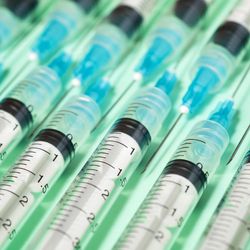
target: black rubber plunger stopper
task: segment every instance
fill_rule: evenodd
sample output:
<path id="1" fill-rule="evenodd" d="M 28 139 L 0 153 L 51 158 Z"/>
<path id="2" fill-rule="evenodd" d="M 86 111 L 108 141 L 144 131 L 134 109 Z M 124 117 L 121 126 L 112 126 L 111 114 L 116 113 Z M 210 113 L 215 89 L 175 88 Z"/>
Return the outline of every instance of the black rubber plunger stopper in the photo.
<path id="1" fill-rule="evenodd" d="M 149 132 L 145 126 L 138 121 L 135 120 L 130 118 L 122 118 L 118 120 L 117 120 L 113 127 L 112 132 L 121 132 L 126 134 L 132 137 L 138 144 L 142 150 L 146 147 L 144 146 L 148 146 L 151 140 L 151 137 Z"/>
<path id="2" fill-rule="evenodd" d="M 143 21 L 143 16 L 136 10 L 130 7 L 131 6 L 120 5 L 112 11 L 112 12 L 107 18 L 109 22 L 110 22 L 121 29 L 128 37 L 131 37 L 138 29 L 141 25 Z"/>
<path id="3" fill-rule="evenodd" d="M 213 42 L 222 46 L 228 50 L 231 54 L 235 55 L 235 56 L 239 54 L 246 45 L 248 43 L 249 37 L 249 32 L 247 28 L 242 25 L 242 24 L 231 21 L 227 21 L 227 22 L 220 26 L 217 30 L 213 38 Z"/>
<path id="4" fill-rule="evenodd" d="M 99 0 L 72 0 L 77 3 L 79 3 L 77 4 L 87 12 L 89 12 L 101 1 Z"/>
<path id="5" fill-rule="evenodd" d="M 38 4 L 38 0 L 3 0 L 4 5 L 9 9 L 17 16 L 20 18 L 24 18 L 28 16 L 37 6 Z"/>
<path id="6" fill-rule="evenodd" d="M 51 144 L 57 148 L 61 153 L 63 156 L 65 161 L 69 160 L 67 159 L 72 159 L 75 151 L 75 148 L 72 142 L 68 136 L 57 130 L 51 129 L 45 129 L 41 131 L 40 132 L 36 137 L 35 140 L 38 141 L 43 141 Z"/>

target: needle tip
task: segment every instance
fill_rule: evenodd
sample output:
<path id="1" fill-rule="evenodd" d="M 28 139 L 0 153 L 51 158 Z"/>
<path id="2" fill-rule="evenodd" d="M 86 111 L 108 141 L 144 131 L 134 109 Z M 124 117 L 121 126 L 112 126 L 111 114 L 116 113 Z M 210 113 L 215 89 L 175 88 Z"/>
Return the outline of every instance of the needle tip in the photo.
<path id="1" fill-rule="evenodd" d="M 187 106 L 183 105 L 181 105 L 180 110 L 181 114 L 185 114 L 189 113 L 189 108 Z"/>
<path id="2" fill-rule="evenodd" d="M 34 52 L 30 52 L 28 56 L 28 59 L 31 61 L 37 61 L 38 59 L 38 55 Z"/>
<path id="3" fill-rule="evenodd" d="M 75 87 L 79 87 L 81 84 L 80 80 L 77 78 L 73 78 L 71 82 L 71 86 Z"/>
<path id="4" fill-rule="evenodd" d="M 133 77 L 133 79 L 137 81 L 141 81 L 143 77 L 143 75 L 139 72 L 134 72 Z"/>

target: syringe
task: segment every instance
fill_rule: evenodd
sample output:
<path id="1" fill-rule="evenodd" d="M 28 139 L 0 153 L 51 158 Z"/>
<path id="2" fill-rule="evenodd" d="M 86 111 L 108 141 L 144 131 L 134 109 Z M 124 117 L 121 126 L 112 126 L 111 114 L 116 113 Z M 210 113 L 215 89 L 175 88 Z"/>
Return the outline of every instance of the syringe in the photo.
<path id="1" fill-rule="evenodd" d="M 218 212 L 214 216 L 212 220 L 211 228 L 210 228 L 198 249 L 203 250 L 215 250 L 219 249 L 223 250 L 234 249 L 248 249 L 246 244 L 249 244 L 250 233 L 249 235 L 250 215 L 250 177 L 249 179 L 250 171 L 250 151 L 248 151 L 244 158 L 243 162 L 238 170 L 232 185 L 222 201 L 223 201 L 218 208 Z"/>
<path id="2" fill-rule="evenodd" d="M 74 71 L 72 82 L 75 85 L 79 85 L 91 80 L 94 77 L 99 77 L 104 74 L 105 71 L 115 65 L 125 50 L 129 46 L 129 42 L 136 31 L 138 31 L 141 26 L 156 4 L 156 0 L 123 0 L 107 17 L 103 23 L 98 27 L 95 35 L 91 40 L 88 48 L 83 58 L 79 63 Z"/>
<path id="3" fill-rule="evenodd" d="M 110 206 L 118 194 L 120 189 L 123 188 L 148 148 L 152 139 L 153 139 L 159 130 L 171 107 L 170 100 L 168 94 L 171 90 L 174 82 L 166 83 L 163 78 L 154 86 L 144 88 L 140 93 L 138 97 L 134 99 L 121 119 L 117 120 L 110 131 L 101 143 L 86 165 L 82 169 L 73 183 L 71 187 L 63 198 L 62 203 L 58 205 L 55 216 L 47 231 L 40 247 L 42 249 L 66 249 L 81 248 L 81 240 L 87 231 L 94 232 L 101 218 L 108 211 L 107 206 Z"/>
<path id="4" fill-rule="evenodd" d="M 235 67 L 244 51 L 247 46 L 249 40 L 250 16 L 249 0 L 242 0 L 233 10 L 227 19 L 216 31 L 212 38 L 212 41 L 207 44 L 202 54 L 199 58 L 194 68 L 195 74 L 193 81 L 182 99 L 182 103 L 180 109 L 180 113 L 170 129 L 172 131 L 184 115 L 188 113 L 194 114 L 203 103 L 206 97 L 210 94 L 219 90 L 219 89 L 234 71 Z M 237 92 L 244 79 L 243 79 L 237 87 L 235 91 Z"/>
<path id="5" fill-rule="evenodd" d="M 216 31 L 213 36 L 211 41 L 205 47 L 194 68 L 194 76 L 193 80 L 182 100 L 181 113 L 195 112 L 193 111 L 200 106 L 206 97 L 208 95 L 222 87 L 223 83 L 227 80 L 234 70 L 240 56 L 246 47 L 249 40 L 250 18 L 249 0 L 242 0 L 234 9 L 226 20 Z"/>
<path id="6" fill-rule="evenodd" d="M 13 89 L 0 103 L 0 163 L 10 150 L 27 134 L 28 129 L 32 129 L 33 126 L 43 119 L 57 101 L 65 90 L 65 86 L 62 82 L 62 79 L 71 64 L 71 59 L 68 54 L 62 53 L 57 57 L 47 66 L 40 66 L 32 72 Z"/>
<path id="7" fill-rule="evenodd" d="M 46 24 L 42 24 L 46 26 L 38 35 L 35 41 L 28 46 L 25 50 L 24 60 L 21 67 L 19 69 L 6 83 L 12 83 L 25 69 L 29 67 L 33 68 L 37 65 L 46 63 L 50 59 L 53 54 L 55 54 L 66 41 L 73 37 L 74 34 L 81 34 L 80 37 L 81 37 L 88 32 L 88 28 L 92 27 L 94 23 L 90 21 L 90 16 L 93 11 L 97 7 L 100 0 L 95 0 L 91 1 L 87 0 L 83 0 L 79 1 L 75 0 L 64 0 L 59 2 L 50 14 Z M 3 62 L 0 66 L 3 68 L 0 72 L 0 76 L 7 70 L 7 66 Z M 75 47 L 79 43 L 75 43 Z M 79 41 L 81 40 L 77 38 Z"/>
<path id="8" fill-rule="evenodd" d="M 85 94 L 74 96 L 53 115 L 48 123 L 37 135 L 21 157 L 7 173 L 0 183 L 0 222 L 10 221 L 11 226 L 5 227 L 0 225 L 0 244 L 3 244 L 7 239 L 12 240 L 15 234 L 17 233 L 20 226 L 35 208 L 47 192 L 50 189 L 74 156 L 78 149 L 83 143 L 101 118 L 101 106 L 107 95 L 110 88 L 106 82 L 102 82 L 97 84 L 92 85 Z"/>
<path id="9" fill-rule="evenodd" d="M 138 210 L 125 231 L 114 247 L 114 249 L 163 249 L 170 246 L 173 240 L 179 232 L 181 227 L 195 206 L 207 183 L 212 176 L 219 164 L 222 155 L 228 145 L 229 139 L 227 128 L 231 121 L 233 110 L 233 103 L 230 99 L 219 105 L 207 120 L 200 122 L 194 126 L 187 137 L 179 147 L 171 161 L 167 165 L 141 206 Z"/>
<path id="10" fill-rule="evenodd" d="M 2 48 L 11 42 L 20 32 L 23 22 L 24 24 L 24 19 L 25 19 L 35 10 L 38 5 L 38 0 L 25 0 L 21 1 L 15 0 L 3 0 L 3 6 L 0 6 L 0 48 Z"/>
<path id="11" fill-rule="evenodd" d="M 136 80 L 147 81 L 151 77 L 157 73 L 160 69 L 166 67 L 166 63 L 170 61 L 174 57 L 181 52 L 183 48 L 186 47 L 194 35 L 197 29 L 202 18 L 204 18 L 208 8 L 208 4 L 212 1 L 206 0 L 177 0 L 173 7 L 172 11 L 159 20 L 159 24 L 157 26 L 149 36 L 148 48 L 139 63 L 136 67 L 134 71 L 134 79 Z"/>
<path id="12" fill-rule="evenodd" d="M 64 0 L 59 2 L 51 13 L 46 25 L 44 29 L 36 40 L 31 47 L 31 49 L 28 58 L 31 60 L 36 60 L 43 61 L 54 53 L 64 42 L 67 39 L 78 30 L 87 21 L 87 17 L 91 12 L 98 4 L 99 0 L 80 0 Z"/>

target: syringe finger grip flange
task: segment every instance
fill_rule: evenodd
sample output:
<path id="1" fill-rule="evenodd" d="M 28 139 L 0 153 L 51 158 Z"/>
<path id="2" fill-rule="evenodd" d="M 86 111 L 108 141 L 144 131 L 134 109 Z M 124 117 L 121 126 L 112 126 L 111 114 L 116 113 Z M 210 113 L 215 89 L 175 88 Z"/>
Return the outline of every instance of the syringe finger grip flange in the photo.
<path id="1" fill-rule="evenodd" d="M 145 127 L 144 125 L 143 125 L 139 122 L 130 118 L 121 118 L 115 123 L 113 128 L 112 131 L 115 132 L 122 132 L 132 137 L 138 144 L 142 150 L 150 144 L 151 138 L 151 137 L 148 131 Z"/>
<path id="2" fill-rule="evenodd" d="M 24 105 L 21 101 L 11 98 L 5 98 L 0 104 L 0 109 L 4 110 L 5 111 L 14 116 L 19 123 L 22 128 L 23 129 L 27 128 L 33 121 L 32 115 L 30 110 L 27 108 L 25 104 Z"/>
<path id="3" fill-rule="evenodd" d="M 51 129 L 44 129 L 36 136 L 35 141 L 43 141 L 51 144 L 57 148 L 61 153 L 62 154 L 65 161 L 66 161 L 73 158 L 75 152 L 75 148 L 70 137 L 57 130 Z"/>
<path id="4" fill-rule="evenodd" d="M 170 162 L 167 165 L 164 170 L 163 175 L 173 174 L 184 177 L 185 178 L 189 180 L 195 187 L 198 193 L 205 187 L 207 181 L 207 177 L 205 174 L 198 165 L 186 160 L 174 160 Z"/>

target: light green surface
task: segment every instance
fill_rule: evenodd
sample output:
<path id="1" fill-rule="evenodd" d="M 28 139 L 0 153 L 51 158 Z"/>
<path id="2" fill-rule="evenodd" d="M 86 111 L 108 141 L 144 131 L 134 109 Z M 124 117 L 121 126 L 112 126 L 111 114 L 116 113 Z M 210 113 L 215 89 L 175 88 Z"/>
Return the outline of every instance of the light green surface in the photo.
<path id="1" fill-rule="evenodd" d="M 231 95 L 241 76 L 240 69 L 247 69 L 247 62 L 242 63 L 236 72 L 217 95 L 209 98 L 197 117 L 182 119 L 173 132 L 162 146 L 148 166 L 147 165 L 148 160 L 164 137 L 176 116 L 181 97 L 186 90 L 190 82 L 190 68 L 200 50 L 236 1 L 228 1 L 228 5 L 224 7 L 225 1 L 216 1 L 216 4 L 210 13 L 201 30 L 193 42 L 187 53 L 179 56 L 172 64 L 178 63 L 177 73 L 181 80 L 174 92 L 172 99 L 173 105 L 173 110 L 165 122 L 161 132 L 154 142 L 150 149 L 115 203 L 90 242 L 87 237 L 85 241 L 87 249 L 110 249 L 118 238 L 158 177 L 179 144 L 196 122 L 206 118 L 212 109 L 217 105 L 218 101 L 223 100 Z M 124 95 L 123 93 L 129 86 L 133 67 L 144 50 L 143 44 L 140 43 L 134 48 L 129 56 L 117 70 L 111 79 L 115 87 L 114 91 L 115 95 L 111 101 L 114 103 L 122 97 L 115 107 L 102 121 L 83 146 L 80 151 L 55 185 L 48 193 L 40 205 L 21 228 L 18 235 L 8 247 L 0 249 L 34 249 L 32 244 L 36 244 L 39 230 L 46 224 L 46 220 L 51 216 L 53 208 L 60 199 L 89 157 L 118 116 L 126 106 L 129 100 L 138 90 L 139 86 L 135 84 Z M 207 224 L 233 177 L 244 154 L 250 145 L 250 133 L 246 138 L 230 165 L 225 166 L 233 151 L 250 122 L 250 73 L 236 97 L 237 115 L 230 130 L 231 140 L 219 168 L 190 218 L 184 226 L 182 231 L 172 248 L 177 250 L 181 249 L 190 250 L 194 249 Z M 12 155 L 2 172 L 6 170 L 15 157 L 22 152 L 29 140 L 27 137 Z M 77 58 L 92 34 L 91 31 L 75 54 Z M 147 171 L 141 171 L 147 167 Z"/>

